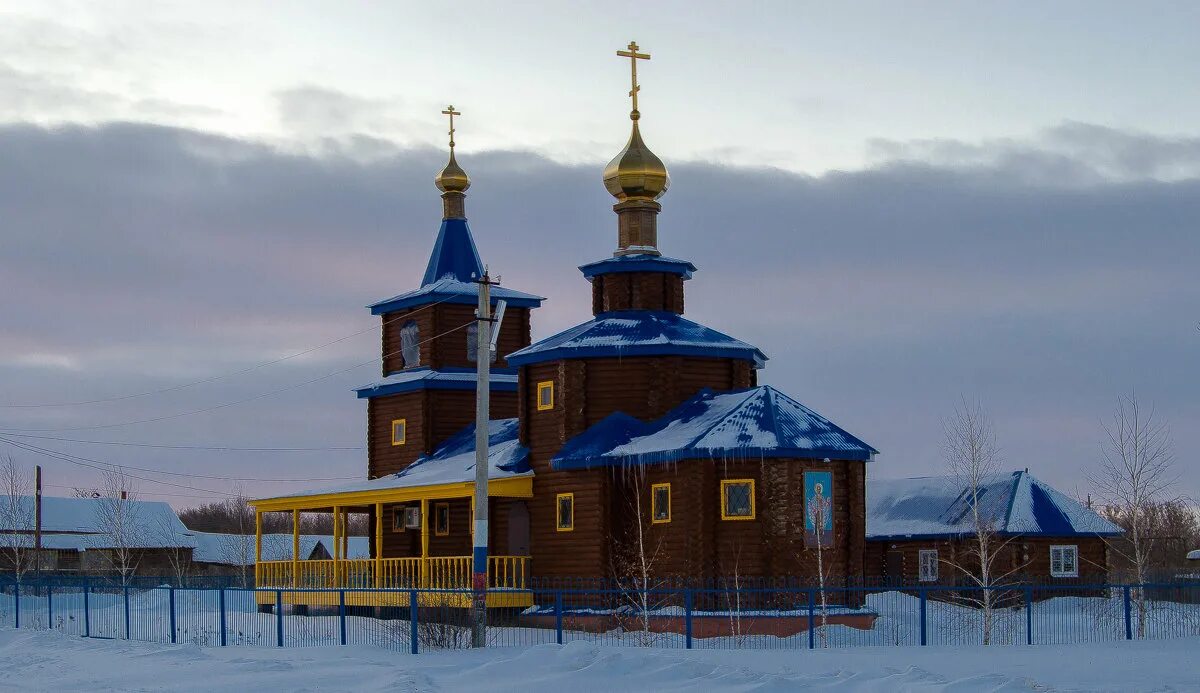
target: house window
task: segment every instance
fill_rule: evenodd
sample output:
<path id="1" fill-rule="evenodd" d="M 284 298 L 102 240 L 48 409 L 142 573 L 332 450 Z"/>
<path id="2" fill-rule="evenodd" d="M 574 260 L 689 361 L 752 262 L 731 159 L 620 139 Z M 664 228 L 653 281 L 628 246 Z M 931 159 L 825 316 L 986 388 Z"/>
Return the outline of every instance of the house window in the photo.
<path id="1" fill-rule="evenodd" d="M 557 494 L 557 532 L 573 531 L 574 520 L 573 515 L 574 497 L 572 493 Z"/>
<path id="2" fill-rule="evenodd" d="M 474 363 L 477 361 L 478 344 L 478 323 L 471 323 L 467 328 L 467 358 L 469 362 Z M 489 350 L 489 361 L 494 364 L 496 360 L 496 351 Z"/>
<path id="3" fill-rule="evenodd" d="M 391 444 L 394 446 L 404 445 L 406 441 L 406 419 L 397 419 L 392 421 L 391 426 Z"/>
<path id="4" fill-rule="evenodd" d="M 1078 566 L 1077 545 L 1056 545 L 1050 547 L 1050 571 L 1052 577 L 1078 577 Z"/>
<path id="5" fill-rule="evenodd" d="M 440 536 L 447 536 L 450 532 L 450 507 L 448 503 L 437 503 L 435 506 L 435 535 Z"/>
<path id="6" fill-rule="evenodd" d="M 419 329 L 416 322 L 410 320 L 403 325 L 400 330 L 401 348 L 402 356 L 405 368 L 410 368 L 419 365 L 420 359 L 420 346 Z"/>
<path id="7" fill-rule="evenodd" d="M 409 529 L 421 529 L 423 520 L 421 514 L 421 507 L 417 505 L 405 506 L 405 513 L 404 524 Z"/>
<path id="8" fill-rule="evenodd" d="M 938 579 L 938 554 L 937 550 L 919 550 L 919 581 L 924 582 L 936 582 Z"/>
<path id="9" fill-rule="evenodd" d="M 669 523 L 671 520 L 670 487 L 669 483 L 652 484 L 651 494 L 652 508 L 652 523 Z"/>
<path id="10" fill-rule="evenodd" d="M 754 494 L 754 480 L 750 479 L 721 480 L 721 516 L 723 520 L 751 520 L 755 518 L 756 512 Z"/>
<path id="11" fill-rule="evenodd" d="M 554 408 L 554 381 L 542 381 L 537 384 L 537 411 L 550 410 Z"/>
<path id="12" fill-rule="evenodd" d="M 398 506 L 393 509 L 393 515 L 392 532 L 405 532 L 405 506 Z"/>

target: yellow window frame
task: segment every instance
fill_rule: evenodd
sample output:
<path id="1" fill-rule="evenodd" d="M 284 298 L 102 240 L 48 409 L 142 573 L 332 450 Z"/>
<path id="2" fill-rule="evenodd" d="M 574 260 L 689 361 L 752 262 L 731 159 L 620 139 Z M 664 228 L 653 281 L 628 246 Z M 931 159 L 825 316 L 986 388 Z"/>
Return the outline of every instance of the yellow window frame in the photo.
<path id="1" fill-rule="evenodd" d="M 728 521 L 737 521 L 752 520 L 756 519 L 755 483 L 755 479 L 729 479 L 721 481 L 720 488 L 720 503 L 721 519 Z M 748 485 L 749 489 L 749 493 L 750 515 L 731 515 L 727 514 L 727 488 L 736 485 Z"/>
<path id="2" fill-rule="evenodd" d="M 407 420 L 405 418 L 391 420 L 391 445 L 394 446 L 404 445 L 406 443 L 407 429 Z M 397 424 L 400 424 L 401 432 L 399 439 L 398 440 L 396 434 Z"/>
<path id="3" fill-rule="evenodd" d="M 670 483 L 658 483 L 651 486 L 651 512 L 652 524 L 663 524 L 671 522 L 671 487 Z M 659 489 L 665 489 L 666 493 L 666 509 L 665 518 L 660 519 L 657 512 L 657 508 L 655 507 Z"/>
<path id="4" fill-rule="evenodd" d="M 552 410 L 554 407 L 554 400 L 555 396 L 554 389 L 554 381 L 551 380 L 537 382 L 537 410 L 540 411 Z M 543 403 L 542 392 L 549 392 L 549 397 L 548 403 Z"/>
<path id="5" fill-rule="evenodd" d="M 440 502 L 434 504 L 434 524 L 435 536 L 448 536 L 450 533 L 450 506 L 448 502 Z M 445 512 L 445 528 L 438 527 L 441 520 L 443 508 Z"/>
<path id="6" fill-rule="evenodd" d="M 405 522 L 405 505 L 393 506 L 392 523 L 392 533 L 402 533 L 406 531 Z"/>
<path id="7" fill-rule="evenodd" d="M 566 532 L 573 531 L 574 527 L 574 493 L 561 493 L 556 495 L 556 529 L 560 532 Z M 570 515 L 566 524 L 563 523 L 562 510 L 562 499 L 568 499 L 570 504 Z"/>

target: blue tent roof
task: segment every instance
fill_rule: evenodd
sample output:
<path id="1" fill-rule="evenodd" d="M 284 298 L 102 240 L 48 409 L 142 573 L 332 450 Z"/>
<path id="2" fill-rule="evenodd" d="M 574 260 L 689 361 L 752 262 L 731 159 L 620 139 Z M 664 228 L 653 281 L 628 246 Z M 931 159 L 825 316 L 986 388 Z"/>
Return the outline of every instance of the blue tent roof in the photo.
<path id="1" fill-rule="evenodd" d="M 877 453 L 875 449 L 808 408 L 768 385 L 722 394 L 705 389 L 655 422 L 645 423 L 620 412 L 614 413 L 566 443 L 552 461 L 552 468 L 562 470 L 620 465 L 665 463 L 691 459 L 819 458 L 867 460 Z"/>
<path id="2" fill-rule="evenodd" d="M 475 282 L 483 273 L 483 267 L 466 219 L 444 219 L 442 223 L 420 287 L 369 306 L 373 314 L 382 314 L 413 306 L 437 302 L 457 303 L 475 305 L 478 301 L 478 286 Z M 541 305 L 542 297 L 496 286 L 492 286 L 491 293 L 493 301 L 504 300 L 514 307 L 537 307 Z"/>
<path id="3" fill-rule="evenodd" d="M 867 537 L 873 539 L 918 538 L 937 538 L 969 535 L 975 532 L 972 509 L 972 496 L 976 497 L 981 518 L 1002 535 L 1042 535 L 1046 536 L 1111 535 L 1121 534 L 1121 529 L 1078 501 L 1063 494 L 1023 471 L 993 475 L 984 479 L 974 495 L 966 483 L 954 476 L 925 477 L 908 479 L 869 479 L 867 483 Z"/>
<path id="4" fill-rule="evenodd" d="M 477 375 L 474 370 L 458 369 L 431 370 L 428 366 L 395 372 L 382 380 L 356 389 L 358 398 L 370 398 L 423 389 L 462 390 L 474 391 L 476 387 Z M 517 388 L 517 376 L 514 370 L 492 368 L 489 380 L 491 392 L 515 392 Z"/>
<path id="5" fill-rule="evenodd" d="M 593 319 L 510 354 L 506 358 L 509 366 L 519 366 L 564 358 L 605 357 L 622 357 L 648 355 L 682 355 L 724 357 L 753 361 L 756 367 L 763 367 L 767 357 L 756 347 L 669 312 L 630 310 L 601 313 Z"/>
<path id="6" fill-rule="evenodd" d="M 618 256 L 580 266 L 580 270 L 589 281 L 595 276 L 605 274 L 627 272 L 662 272 L 680 275 L 686 280 L 691 278 L 696 268 L 691 262 L 662 256 L 642 253 Z"/>

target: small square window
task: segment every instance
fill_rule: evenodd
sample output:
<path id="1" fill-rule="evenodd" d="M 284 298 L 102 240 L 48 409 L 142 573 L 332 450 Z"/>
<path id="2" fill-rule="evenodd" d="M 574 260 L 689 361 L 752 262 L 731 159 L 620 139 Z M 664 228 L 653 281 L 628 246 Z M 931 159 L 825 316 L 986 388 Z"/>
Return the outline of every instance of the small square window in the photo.
<path id="1" fill-rule="evenodd" d="M 936 582 L 938 579 L 938 550 L 919 550 L 919 581 L 924 582 Z"/>
<path id="2" fill-rule="evenodd" d="M 398 506 L 393 509 L 393 515 L 392 532 L 405 532 L 405 506 Z"/>
<path id="3" fill-rule="evenodd" d="M 554 381 L 542 381 L 537 384 L 537 410 L 540 411 L 550 410 L 554 408 Z"/>
<path id="4" fill-rule="evenodd" d="M 450 507 L 448 503 L 437 503 L 435 506 L 435 535 L 440 536 L 447 536 L 450 532 Z"/>
<path id="5" fill-rule="evenodd" d="M 756 508 L 755 509 L 754 488 L 755 483 L 753 479 L 721 480 L 721 499 L 722 503 L 721 514 L 723 520 L 751 520 L 755 518 Z"/>
<path id="6" fill-rule="evenodd" d="M 392 421 L 391 428 L 391 444 L 394 446 L 404 445 L 406 441 L 406 419 L 397 419 Z"/>
<path id="7" fill-rule="evenodd" d="M 1050 571 L 1052 577 L 1078 577 L 1078 566 L 1077 545 L 1058 545 L 1050 547 Z"/>
<path id="8" fill-rule="evenodd" d="M 670 487 L 670 483 L 652 484 L 651 496 L 652 506 L 652 523 L 669 523 L 671 520 Z"/>
<path id="9" fill-rule="evenodd" d="M 557 494 L 557 532 L 573 531 L 573 493 Z"/>

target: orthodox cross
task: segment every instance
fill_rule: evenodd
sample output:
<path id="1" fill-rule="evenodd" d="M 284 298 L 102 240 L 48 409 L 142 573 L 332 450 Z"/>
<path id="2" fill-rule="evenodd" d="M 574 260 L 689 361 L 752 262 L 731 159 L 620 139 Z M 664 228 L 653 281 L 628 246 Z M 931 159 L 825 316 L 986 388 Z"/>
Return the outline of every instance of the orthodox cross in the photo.
<path id="1" fill-rule="evenodd" d="M 452 149 L 455 145 L 454 138 L 455 127 L 454 129 L 454 117 L 462 113 L 455 111 L 453 105 L 448 105 L 447 110 L 443 110 L 441 113 L 449 116 L 449 132 L 450 140 L 449 145 Z"/>
<path id="2" fill-rule="evenodd" d="M 617 51 L 616 54 L 620 57 L 628 57 L 631 61 L 631 90 L 629 94 L 632 98 L 632 107 L 631 118 L 636 120 L 639 113 L 637 103 L 637 95 L 640 88 L 637 82 L 637 60 L 642 59 L 648 60 L 652 57 L 646 53 L 638 53 L 639 46 L 635 42 L 631 41 L 628 46 L 628 51 Z"/>

